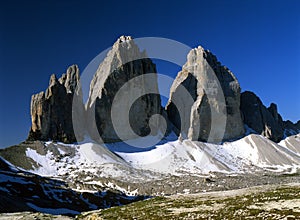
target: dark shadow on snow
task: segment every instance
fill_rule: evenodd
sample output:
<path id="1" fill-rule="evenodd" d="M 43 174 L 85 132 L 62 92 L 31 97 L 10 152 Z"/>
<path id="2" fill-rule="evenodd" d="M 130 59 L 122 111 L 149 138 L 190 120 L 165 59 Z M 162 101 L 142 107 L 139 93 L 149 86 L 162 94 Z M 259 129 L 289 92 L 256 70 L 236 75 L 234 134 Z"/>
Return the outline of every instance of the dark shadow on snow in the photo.
<path id="1" fill-rule="evenodd" d="M 21 212 L 26 211 L 35 212 L 39 212 L 57 215 L 63 215 L 74 216 L 84 211 L 88 211 L 93 210 L 128 204 L 137 201 L 149 198 L 149 196 L 127 196 L 126 194 L 119 192 L 105 191 L 93 193 L 89 192 L 78 192 L 69 188 L 67 183 L 63 181 L 39 176 L 19 169 L 13 166 L 0 157 L 0 212 L 4 213 Z"/>

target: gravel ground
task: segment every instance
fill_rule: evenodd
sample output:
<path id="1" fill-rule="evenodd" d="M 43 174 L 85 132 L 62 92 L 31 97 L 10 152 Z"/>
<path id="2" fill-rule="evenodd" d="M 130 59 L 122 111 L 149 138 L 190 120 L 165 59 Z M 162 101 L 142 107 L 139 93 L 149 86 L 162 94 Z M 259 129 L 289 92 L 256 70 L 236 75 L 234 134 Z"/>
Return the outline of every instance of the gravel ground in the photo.
<path id="1" fill-rule="evenodd" d="M 137 184 L 130 184 L 116 181 L 115 183 L 125 188 L 130 186 L 131 189 L 137 188 L 140 195 L 152 195 L 153 198 L 146 200 L 132 203 L 128 205 L 90 212 L 79 215 L 76 219 L 246 219 L 300 219 L 300 174 L 279 174 L 268 172 L 259 172 L 261 173 L 250 174 L 228 175 L 217 173 L 212 173 L 208 176 L 199 177 L 186 175 L 178 177 L 172 176 L 160 180 Z M 4 214 L 0 214 L 0 219 L 73 219 L 65 216 L 55 216 L 39 213 L 33 213 L 23 212 L 25 213 Z M 114 180 L 106 180 L 111 182 Z"/>
<path id="2" fill-rule="evenodd" d="M 184 194 L 158 197 L 134 203 L 121 207 L 117 207 L 85 213 L 77 216 L 77 219 L 91 220 L 92 219 L 183 219 L 185 220 L 198 219 L 274 219 L 283 220 L 300 219 L 299 200 L 300 202 L 300 183 L 288 184 L 264 185 L 240 189 L 190 194 Z"/>
<path id="3" fill-rule="evenodd" d="M 110 182 L 125 189 L 129 189 L 133 190 L 138 189 L 138 195 L 145 195 L 156 196 L 165 195 L 184 194 L 217 191 L 223 191 L 235 189 L 248 188 L 253 186 L 268 185 L 276 184 L 277 185 L 296 182 L 300 182 L 300 172 L 292 174 L 275 173 L 266 171 L 259 172 L 248 174 L 232 174 L 212 173 L 207 176 L 193 176 L 189 175 L 175 176 L 167 176 L 159 180 L 147 181 L 149 182 L 133 183 L 125 182 L 107 178 L 98 179 L 101 183 L 106 183 Z M 98 187 L 94 185 L 81 186 L 82 187 L 94 189 Z M 73 183 L 70 183 L 73 187 L 77 187 Z M 79 182 L 76 184 L 83 184 Z"/>

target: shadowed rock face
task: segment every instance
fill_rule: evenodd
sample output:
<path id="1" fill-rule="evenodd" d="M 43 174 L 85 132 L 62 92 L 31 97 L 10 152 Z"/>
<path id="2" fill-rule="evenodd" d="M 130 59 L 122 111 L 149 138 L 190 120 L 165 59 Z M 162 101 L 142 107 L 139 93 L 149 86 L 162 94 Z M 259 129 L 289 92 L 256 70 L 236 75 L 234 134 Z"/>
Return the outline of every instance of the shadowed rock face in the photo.
<path id="1" fill-rule="evenodd" d="M 240 87 L 238 81 L 230 70 L 221 64 L 213 54 L 199 46 L 198 48 L 191 50 L 187 57 L 187 62 L 183 67 L 182 71 L 179 72 L 171 88 L 169 101 L 166 107 L 167 112 L 170 120 L 177 129 L 181 130 L 181 135 L 184 135 L 190 139 L 195 140 L 217 142 L 224 140 L 232 139 L 240 137 L 244 134 L 244 128 L 239 108 L 240 104 Z M 213 123 L 215 127 L 218 122 L 223 123 L 225 127 L 222 132 L 216 129 L 213 134 L 210 135 L 211 129 Z M 189 92 L 189 93 L 194 102 L 188 103 L 183 94 L 181 85 Z M 212 124 L 212 115 L 216 116 Z M 181 109 L 179 111 L 177 102 L 179 104 Z M 211 140 L 207 140 L 211 135 Z"/>
<path id="2" fill-rule="evenodd" d="M 254 93 L 250 92 L 243 92 L 241 95 L 241 110 L 243 114 L 244 122 L 251 128 L 257 132 L 275 141 L 279 141 L 283 136 L 283 131 L 278 122 L 279 118 L 276 105 L 272 104 L 268 109 L 264 106 L 260 99 Z"/>
<path id="3" fill-rule="evenodd" d="M 31 110 L 30 108 L 32 124 L 29 134 L 28 140 L 49 140 L 61 141 L 67 143 L 77 142 L 74 133 L 72 123 L 72 102 L 75 93 L 77 97 L 82 97 L 79 86 L 79 70 L 77 65 L 72 65 L 67 69 L 66 74 L 63 74 L 61 78 L 57 79 L 55 75 L 51 75 L 49 85 L 46 92 L 41 92 L 32 96 L 31 103 Z M 83 109 L 83 104 L 82 107 L 81 112 Z"/>
<path id="4" fill-rule="evenodd" d="M 243 117 L 244 123 L 248 125 L 252 129 L 258 133 L 263 135 L 268 138 L 276 142 L 278 142 L 284 138 L 284 137 L 296 134 L 300 132 L 299 121 L 295 125 L 290 121 L 283 121 L 281 115 L 278 113 L 276 104 L 272 103 L 268 108 L 264 106 L 259 97 L 252 92 L 246 91 L 241 94 L 241 110 Z"/>
<path id="5" fill-rule="evenodd" d="M 285 121 L 283 121 L 283 128 L 284 134 L 284 138 L 289 136 L 299 134 L 300 132 L 300 120 L 299 120 L 295 123 L 294 123 L 289 120 Z"/>
<path id="6" fill-rule="evenodd" d="M 104 142 L 112 142 L 119 141 L 120 137 L 117 135 L 113 126 L 111 117 L 113 100 L 122 86 L 132 79 L 139 76 L 143 79 L 143 75 L 149 73 L 156 73 L 156 66 L 147 56 L 144 52 L 140 52 L 139 48 L 130 37 L 121 36 L 117 41 L 107 55 L 95 74 L 90 86 L 90 91 L 87 108 L 87 112 L 89 119 L 96 118 L 96 125 L 89 124 L 88 130 L 91 137 L 98 141 L 102 141 L 97 139 L 97 131 Z M 158 90 L 157 80 L 156 76 L 149 80 L 143 80 L 138 83 L 131 83 L 121 96 L 122 104 L 116 103 L 116 107 L 119 114 L 113 115 L 116 121 L 122 122 L 129 117 L 130 127 L 125 123 L 121 132 L 124 139 L 133 139 L 132 135 L 127 130 L 132 129 L 138 136 L 147 136 L 150 132 L 149 120 L 152 115 L 161 113 L 161 101 Z M 142 93 L 152 86 L 155 94 L 146 94 L 137 99 L 131 107 L 130 99 L 138 93 Z M 153 127 L 158 127 L 158 121 Z M 130 111 L 126 112 L 128 108 Z"/>

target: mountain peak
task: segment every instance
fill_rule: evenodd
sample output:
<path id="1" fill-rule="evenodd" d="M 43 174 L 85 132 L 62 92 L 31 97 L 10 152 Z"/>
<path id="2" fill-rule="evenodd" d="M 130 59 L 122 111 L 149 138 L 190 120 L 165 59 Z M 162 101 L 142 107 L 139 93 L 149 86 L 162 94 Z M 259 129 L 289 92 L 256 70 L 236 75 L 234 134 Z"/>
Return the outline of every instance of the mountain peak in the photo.
<path id="1" fill-rule="evenodd" d="M 174 124 L 176 128 L 183 131 L 182 135 L 186 135 L 189 139 L 202 141 L 217 142 L 239 138 L 244 134 L 244 128 L 239 108 L 240 104 L 240 86 L 236 78 L 231 71 L 220 63 L 212 53 L 200 46 L 190 51 L 187 56 L 187 61 L 178 74 L 171 88 L 169 103 L 166 107 L 170 121 Z M 187 99 L 183 97 L 185 94 L 181 92 L 181 86 L 185 87 L 191 95 L 193 99 L 193 103 L 188 103 Z M 176 112 L 178 108 L 174 103 L 179 102 L 175 100 L 183 100 L 181 113 Z M 223 122 L 218 121 L 218 126 L 212 124 L 213 112 L 216 118 L 222 118 Z M 224 125 L 224 129 L 219 128 Z"/>
<path id="2" fill-rule="evenodd" d="M 187 54 L 187 61 L 178 74 L 171 88 L 169 101 L 166 107 L 168 123 L 171 122 L 174 129 L 184 137 L 193 140 L 213 142 L 236 139 L 244 135 L 244 124 L 258 133 L 278 142 L 284 137 L 300 132 L 299 124 L 284 122 L 278 113 L 277 106 L 273 103 L 267 109 L 253 92 L 244 92 L 241 96 L 241 90 L 238 80 L 230 70 L 219 62 L 215 55 L 201 46 L 197 46 Z M 78 97 L 80 101 L 80 112 L 95 118 L 96 114 L 96 121 L 91 127 L 84 125 L 91 137 L 96 138 L 97 131 L 105 142 L 112 142 L 119 141 L 118 137 L 112 124 L 111 109 L 114 99 L 119 90 L 128 82 L 137 77 L 142 78 L 148 73 L 156 73 L 156 65 L 148 57 L 145 51 L 141 51 L 131 36 L 122 35 L 116 41 L 108 52 L 104 60 L 99 65 L 90 84 L 90 91 L 85 110 L 83 106 L 81 90 L 76 90 L 79 83 L 79 70 L 77 65 L 71 65 L 61 77 L 57 78 L 55 74 L 51 75 L 48 87 L 46 91 L 32 96 L 31 107 L 32 124 L 29 139 L 38 140 L 56 140 L 69 143 L 76 141 L 73 130 L 72 119 L 72 97 Z M 137 92 L 142 93 L 151 85 L 155 93 L 146 95 L 137 101 L 133 107 L 128 106 L 129 102 L 123 105 L 116 117 L 121 122 L 128 116 L 128 112 L 135 112 L 130 117 L 130 125 L 135 134 L 142 136 L 150 134 L 149 120 L 152 114 L 161 114 L 161 102 L 158 89 L 157 76 L 149 81 L 149 79 L 131 86 L 122 99 L 127 100 L 134 96 Z M 181 85 L 186 88 L 192 99 L 188 104 L 179 91 Z M 182 113 L 177 112 L 176 99 L 182 100 Z M 135 138 L 130 132 L 124 131 L 124 140 Z M 124 106 L 129 109 L 127 113 L 123 115 Z M 212 118 L 219 123 L 213 127 Z M 209 139 L 211 133 L 214 139 Z"/>
<path id="3" fill-rule="evenodd" d="M 31 114 L 32 124 L 31 129 L 29 133 L 28 140 L 53 140 L 62 141 L 67 143 L 71 143 L 76 141 L 76 139 L 73 131 L 72 118 L 72 103 L 74 95 L 81 97 L 81 93 L 78 86 L 80 82 L 79 81 L 79 70 L 77 65 L 72 65 L 67 69 L 66 74 L 62 74 L 62 77 L 58 79 L 55 74 L 52 74 L 49 81 L 49 86 L 46 90 L 46 93 L 42 92 L 38 94 L 32 95 L 31 104 Z"/>
<path id="4" fill-rule="evenodd" d="M 151 88 L 154 94 L 159 94 L 158 90 L 157 77 L 150 79 L 137 82 L 136 80 L 132 81 L 133 78 L 140 79 L 144 78 L 143 75 L 150 73 L 156 74 L 156 65 L 147 57 L 146 52 L 142 51 L 130 36 L 121 36 L 114 44 L 103 61 L 99 66 L 91 82 L 87 107 L 88 115 L 92 117 L 96 114 L 96 125 L 92 125 L 88 129 L 90 136 L 94 139 L 98 140 L 97 133 L 101 134 L 101 138 L 106 142 L 114 142 L 120 140 L 114 129 L 111 116 L 111 110 L 113 102 L 120 89 L 126 84 L 128 91 L 123 95 L 122 93 L 123 101 L 128 100 L 122 105 L 118 104 L 121 108 L 118 110 L 119 114 L 114 116 L 120 121 L 124 121 L 124 128 L 121 135 L 126 140 L 135 138 L 137 133 L 140 137 L 148 135 L 151 129 L 148 123 L 151 116 L 155 114 L 161 114 L 161 101 L 159 95 L 145 94 L 144 98 L 139 98 L 132 107 L 129 106 L 131 98 L 138 94 L 141 94 Z M 129 118 L 130 125 L 125 130 L 125 117 Z M 134 132 L 131 132 L 131 127 Z"/>
<path id="5" fill-rule="evenodd" d="M 131 41 L 133 38 L 131 36 L 127 36 L 123 35 L 119 37 L 117 41 L 117 43 L 123 43 L 121 42 Z"/>

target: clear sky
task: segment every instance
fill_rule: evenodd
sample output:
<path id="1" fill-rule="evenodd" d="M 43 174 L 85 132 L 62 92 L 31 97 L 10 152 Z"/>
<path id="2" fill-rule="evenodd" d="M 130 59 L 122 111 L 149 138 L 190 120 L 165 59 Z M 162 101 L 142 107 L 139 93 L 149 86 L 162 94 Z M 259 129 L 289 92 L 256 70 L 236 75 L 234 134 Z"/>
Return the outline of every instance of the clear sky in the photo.
<path id="1" fill-rule="evenodd" d="M 289 119 L 295 122 L 300 119 L 300 1 L 296 0 L 281 1 L 271 0 L 234 0 L 164 1 L 113 1 L 48 1 L 13 1 L 5 0 L 0 2 L 0 58 L 1 88 L 0 125 L 0 147 L 4 147 L 18 143 L 26 139 L 30 126 L 30 103 L 31 95 L 47 88 L 50 74 L 55 73 L 59 75 L 64 72 L 69 65 L 76 63 L 82 71 L 90 61 L 103 50 L 111 46 L 120 35 L 130 35 L 134 37 L 161 37 L 173 39 L 193 47 L 200 45 L 213 52 L 224 65 L 228 66 L 237 77 L 241 85 L 243 91 L 248 90 L 254 91 L 267 106 L 272 102 L 277 103 L 279 111 L 285 120 Z M 169 75 L 176 76 L 175 68 L 170 68 Z M 164 67 L 158 66 L 158 70 L 165 71 Z"/>

